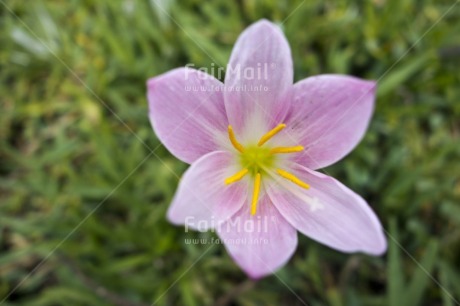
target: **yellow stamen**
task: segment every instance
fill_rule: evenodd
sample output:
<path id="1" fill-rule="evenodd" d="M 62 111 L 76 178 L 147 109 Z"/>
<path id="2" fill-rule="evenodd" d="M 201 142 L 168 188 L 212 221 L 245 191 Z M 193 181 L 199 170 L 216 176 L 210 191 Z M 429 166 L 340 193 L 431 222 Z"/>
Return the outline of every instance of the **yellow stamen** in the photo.
<path id="1" fill-rule="evenodd" d="M 237 140 L 234 133 L 233 129 L 231 125 L 230 126 L 229 124 L 228 129 L 229 138 L 232 144 L 235 148 L 237 150 L 242 153 L 244 152 L 244 148 Z"/>
<path id="2" fill-rule="evenodd" d="M 225 184 L 228 185 L 232 183 L 236 182 L 240 180 L 248 173 L 248 169 L 245 168 L 243 169 L 232 176 L 229 177 L 225 179 Z"/>
<path id="3" fill-rule="evenodd" d="M 277 169 L 277 173 L 281 176 L 285 178 L 303 188 L 308 189 L 311 187 L 306 183 L 302 182 L 302 181 L 292 174 L 286 171 L 279 169 Z"/>
<path id="4" fill-rule="evenodd" d="M 252 199 L 251 210 L 251 215 L 256 215 L 258 197 L 259 197 L 260 188 L 261 180 L 261 174 L 259 173 L 257 173 L 255 178 L 253 195 Z"/>
<path id="5" fill-rule="evenodd" d="M 302 146 L 294 146 L 292 147 L 276 147 L 270 150 L 271 155 L 272 154 L 281 153 L 291 153 L 300 152 L 304 150 L 304 147 Z"/>
<path id="6" fill-rule="evenodd" d="M 261 138 L 258 143 L 259 148 L 261 146 L 278 133 L 286 127 L 286 125 L 284 124 L 279 124 L 274 128 L 261 137 Z"/>

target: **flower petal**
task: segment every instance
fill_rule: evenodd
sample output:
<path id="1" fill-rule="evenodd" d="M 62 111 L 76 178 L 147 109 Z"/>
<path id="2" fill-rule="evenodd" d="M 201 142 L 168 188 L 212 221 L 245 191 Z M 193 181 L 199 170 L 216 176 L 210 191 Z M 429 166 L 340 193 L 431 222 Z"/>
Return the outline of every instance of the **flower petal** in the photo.
<path id="1" fill-rule="evenodd" d="M 238 265 L 252 278 L 257 279 L 273 273 L 287 262 L 294 252 L 297 245 L 297 232 L 280 214 L 271 202 L 267 195 L 259 199 L 258 208 L 256 215 L 251 215 L 249 205 L 245 205 L 229 220 L 217 228 L 217 232 L 227 250 Z"/>
<path id="2" fill-rule="evenodd" d="M 381 224 L 366 202 L 358 195 L 333 178 L 315 171 L 310 170 L 300 165 L 294 164 L 289 171 L 303 181 L 310 185 L 310 189 L 306 190 L 282 178 L 267 184 L 267 193 L 284 218 L 290 222 L 295 228 L 307 236 L 332 248 L 345 252 L 353 252 L 360 251 L 374 255 L 379 255 L 385 252 L 387 245 Z"/>
<path id="3" fill-rule="evenodd" d="M 261 20 L 248 27 L 239 37 L 233 49 L 226 73 L 225 84 L 226 90 L 224 94 L 227 113 L 230 122 L 235 128 L 238 133 L 252 128 L 245 125 L 251 121 L 259 120 L 253 116 L 261 116 L 266 126 L 259 129 L 264 132 L 280 123 L 284 118 L 289 108 L 289 100 L 287 96 L 293 83 L 293 68 L 291 52 L 288 42 L 279 27 L 266 20 Z"/>
<path id="4" fill-rule="evenodd" d="M 159 139 L 173 155 L 185 162 L 191 163 L 205 154 L 219 149 L 216 138 L 226 132 L 228 123 L 221 91 L 223 84 L 210 75 L 197 70 L 186 68 L 179 68 L 149 80 L 148 85 L 149 117 L 153 127 Z"/>
<path id="5" fill-rule="evenodd" d="M 292 97 L 293 98 L 291 112 L 286 120 L 290 133 L 296 139 L 300 139 L 300 144 L 306 148 L 304 153 L 295 155 L 297 162 L 311 169 L 319 169 L 335 163 L 349 153 L 361 140 L 368 126 L 373 111 L 376 83 L 372 81 L 365 81 L 354 77 L 338 75 L 321 75 L 302 80 L 294 85 Z"/>
<path id="6" fill-rule="evenodd" d="M 204 231 L 215 227 L 221 222 L 226 221 L 240 209 L 247 198 L 248 194 L 248 181 L 244 179 L 230 185 L 225 185 L 224 180 L 236 172 L 234 156 L 230 153 L 221 151 L 217 151 L 205 155 L 192 164 L 186 172 L 181 180 L 177 191 L 172 203 L 168 211 L 168 219 L 175 224 L 185 224 L 191 228 Z"/>

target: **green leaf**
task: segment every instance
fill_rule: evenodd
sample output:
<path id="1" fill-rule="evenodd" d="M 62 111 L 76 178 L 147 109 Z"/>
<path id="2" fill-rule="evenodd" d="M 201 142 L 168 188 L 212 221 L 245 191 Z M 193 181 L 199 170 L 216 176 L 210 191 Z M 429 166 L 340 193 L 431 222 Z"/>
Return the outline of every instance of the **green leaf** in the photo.
<path id="1" fill-rule="evenodd" d="M 399 62 L 400 61 L 395 61 L 393 66 L 388 67 L 388 74 L 384 74 L 383 78 L 379 82 L 377 89 L 377 95 L 381 97 L 395 90 L 399 86 L 405 83 L 407 80 L 424 67 L 427 66 L 427 63 L 434 58 L 433 53 L 425 53 L 425 54 L 416 56 L 408 60 L 404 64 Z M 405 59 L 401 58 L 401 62 Z"/>
<path id="2" fill-rule="evenodd" d="M 435 265 L 437 259 L 438 249 L 438 242 L 434 240 L 430 241 L 425 250 L 424 255 L 421 261 L 416 263 L 417 269 L 413 276 L 411 281 L 407 289 L 405 302 L 404 305 L 411 305 L 415 306 L 420 305 L 425 291 L 428 286 L 431 282 L 435 282 L 434 276 L 432 275 Z M 415 261 L 417 259 L 411 258 Z"/>
<path id="3" fill-rule="evenodd" d="M 388 290 L 388 302 L 390 306 L 399 306 L 401 302 L 401 298 L 404 293 L 404 281 L 402 265 L 401 260 L 401 253 L 399 243 L 399 236 L 397 228 L 396 219 L 391 217 L 389 224 L 389 240 L 388 263 L 388 276 L 387 280 Z"/>

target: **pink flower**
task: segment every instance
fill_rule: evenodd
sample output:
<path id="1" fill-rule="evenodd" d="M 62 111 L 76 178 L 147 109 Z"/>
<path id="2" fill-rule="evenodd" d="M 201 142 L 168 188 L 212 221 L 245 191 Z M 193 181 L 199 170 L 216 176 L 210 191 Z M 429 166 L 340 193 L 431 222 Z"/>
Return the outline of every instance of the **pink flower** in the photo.
<path id="1" fill-rule="evenodd" d="M 308 78 L 293 84 L 293 65 L 289 45 L 279 28 L 265 19 L 248 27 L 238 39 L 231 55 L 224 83 L 201 71 L 184 68 L 175 69 L 148 81 L 149 116 L 156 134 L 169 151 L 179 159 L 191 165 L 184 175 L 168 212 L 170 222 L 201 230 L 215 230 L 233 258 L 250 277 L 257 278 L 270 274 L 285 264 L 295 251 L 297 244 L 297 231 L 332 248 L 345 252 L 362 252 L 374 255 L 382 254 L 386 249 L 386 240 L 377 217 L 362 198 L 333 178 L 313 170 L 331 165 L 347 155 L 362 138 L 372 115 L 376 83 L 341 75 L 321 75 Z"/>

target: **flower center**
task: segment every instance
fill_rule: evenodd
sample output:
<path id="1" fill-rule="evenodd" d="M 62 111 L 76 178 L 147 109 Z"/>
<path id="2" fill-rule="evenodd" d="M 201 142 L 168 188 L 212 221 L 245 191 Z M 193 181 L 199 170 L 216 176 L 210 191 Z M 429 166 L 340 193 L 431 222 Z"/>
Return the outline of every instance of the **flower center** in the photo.
<path id="1" fill-rule="evenodd" d="M 254 188 L 251 206 L 251 214 L 255 215 L 257 208 L 257 203 L 259 195 L 262 175 L 268 175 L 267 170 L 274 167 L 276 159 L 276 154 L 291 153 L 296 153 L 304 150 L 303 146 L 281 147 L 275 147 L 271 148 L 262 146 L 287 126 L 284 124 L 280 124 L 261 137 L 257 145 L 245 147 L 238 142 L 235 136 L 233 129 L 231 125 L 228 126 L 228 133 L 230 141 L 234 147 L 239 153 L 240 162 L 242 167 L 242 170 L 224 180 L 226 185 L 231 184 L 242 179 L 248 172 L 254 179 Z M 308 189 L 309 185 L 303 182 L 291 173 L 281 169 L 277 169 L 276 171 L 278 175 L 294 183 L 303 188 Z"/>
<path id="2" fill-rule="evenodd" d="M 254 176 L 258 173 L 265 174 L 265 169 L 270 168 L 274 165 L 275 160 L 275 156 L 271 153 L 269 148 L 263 147 L 254 146 L 250 146 L 245 148 L 244 152 L 240 154 L 240 162 L 242 167 L 248 169 L 250 174 Z"/>

